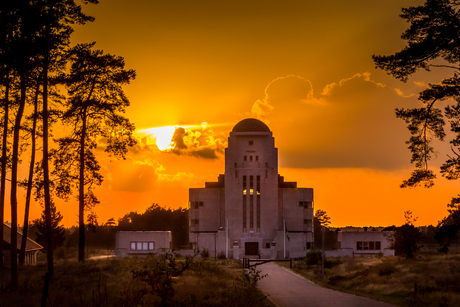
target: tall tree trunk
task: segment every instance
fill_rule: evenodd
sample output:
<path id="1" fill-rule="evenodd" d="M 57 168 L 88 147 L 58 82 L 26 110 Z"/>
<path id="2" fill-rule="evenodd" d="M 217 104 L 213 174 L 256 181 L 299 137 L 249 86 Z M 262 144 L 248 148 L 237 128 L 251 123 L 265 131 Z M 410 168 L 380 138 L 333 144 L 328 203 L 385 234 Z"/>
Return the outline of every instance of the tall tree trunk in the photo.
<path id="1" fill-rule="evenodd" d="M 47 50 L 44 55 L 43 80 L 43 97 L 42 101 L 43 111 L 43 161 L 44 184 L 45 210 L 46 234 L 47 250 L 47 260 L 48 272 L 51 278 L 54 276 L 53 250 L 51 228 L 51 199 L 50 190 L 49 167 L 49 152 L 48 139 L 49 135 L 48 120 L 49 116 L 48 109 L 48 77 L 49 57 L 49 53 Z M 47 25 L 46 35 L 47 37 L 46 41 L 49 41 L 49 29 Z"/>
<path id="2" fill-rule="evenodd" d="M 80 139 L 80 155 L 79 159 L 80 164 L 79 177 L 79 243 L 78 258 L 79 262 L 85 262 L 85 235 L 84 212 L 85 207 L 84 196 L 84 186 L 85 156 L 85 149 L 86 127 L 86 111 L 87 113 L 86 107 L 84 107 L 82 117 L 82 129 Z"/>
<path id="3" fill-rule="evenodd" d="M 26 94 L 26 86 L 25 73 L 22 71 L 20 78 L 20 102 L 15 121 L 13 136 L 12 164 L 11 169 L 11 193 L 10 197 L 11 205 L 11 274 L 12 289 L 16 289 L 18 285 L 17 256 L 17 185 L 18 181 L 17 177 L 19 157 L 19 142 L 21 122 L 25 106 Z"/>
<path id="4" fill-rule="evenodd" d="M 28 177 L 25 208 L 24 217 L 23 230 L 23 234 L 21 244 L 21 248 L 19 258 L 19 265 L 24 265 L 25 261 L 25 250 L 27 241 L 28 233 L 29 215 L 32 187 L 33 180 L 35 159 L 36 143 L 36 130 L 38 115 L 38 101 L 40 85 L 40 78 L 39 78 L 36 85 L 34 101 L 34 109 L 33 122 L 31 134 L 31 153 L 29 173 Z"/>
<path id="5" fill-rule="evenodd" d="M 9 93 L 10 83 L 9 74 L 9 70 L 7 67 L 5 88 L 4 107 L 4 117 L 3 126 L 2 147 L 1 169 L 0 188 L 0 218 L 1 222 L 0 229 L 0 238 L 2 238 L 0 241 L 0 269 L 2 269 L 4 265 L 3 260 L 4 244 L 3 246 L 3 234 L 4 212 L 5 201 L 6 179 L 7 157 L 7 145 L 8 127 L 9 105 Z"/>

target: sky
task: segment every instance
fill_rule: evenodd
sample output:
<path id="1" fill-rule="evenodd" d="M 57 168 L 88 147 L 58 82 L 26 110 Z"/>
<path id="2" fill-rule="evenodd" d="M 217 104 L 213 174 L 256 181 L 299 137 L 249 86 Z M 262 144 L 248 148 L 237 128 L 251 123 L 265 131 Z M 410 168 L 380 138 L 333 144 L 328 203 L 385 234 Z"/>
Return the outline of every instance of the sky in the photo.
<path id="1" fill-rule="evenodd" d="M 406 42 L 399 37 L 409 24 L 399 17 L 402 8 L 422 4 L 419 0 L 356 1 L 344 0 L 307 1 L 239 0 L 227 1 L 101 0 L 99 5 L 84 5 L 82 11 L 97 18 L 93 23 L 75 27 L 71 44 L 96 42 L 96 48 L 125 58 L 126 68 L 137 70 L 137 78 L 124 88 L 131 103 L 126 115 L 135 125 L 138 144 L 130 149 L 125 160 L 117 161 L 101 154 L 99 158 L 105 180 L 95 192 L 101 202 L 95 209 L 101 223 L 133 211 L 142 212 L 153 203 L 172 208 L 187 207 L 189 188 L 204 187 L 205 181 L 215 181 L 224 171 L 224 151 L 231 128 L 243 118 L 254 117 L 265 122 L 272 131 L 279 154 L 279 173 L 288 181 L 297 181 L 299 187 L 314 188 L 314 208 L 325 210 L 331 218 L 332 226 L 375 226 L 400 225 L 404 223 L 404 211 L 411 210 L 418 219 L 417 225 L 435 225 L 447 214 L 446 205 L 457 192 L 458 183 L 447 181 L 439 175 L 433 188 L 400 189 L 399 185 L 411 175 L 410 153 L 405 142 L 410 137 L 404 122 L 395 116 L 395 108 L 419 107 L 417 96 L 430 83 L 438 82 L 451 73 L 443 69 L 417 73 L 404 83 L 375 68 L 372 54 L 389 55 L 402 49 Z M 67 202 L 57 202 L 66 226 L 77 225 L 78 204 L 75 198 Z M 439 166 L 446 157 L 449 144 L 439 143 L 437 157 L 431 164 L 438 173 Z M 36 204 L 31 210 L 31 218 L 37 218 L 42 209 Z"/>

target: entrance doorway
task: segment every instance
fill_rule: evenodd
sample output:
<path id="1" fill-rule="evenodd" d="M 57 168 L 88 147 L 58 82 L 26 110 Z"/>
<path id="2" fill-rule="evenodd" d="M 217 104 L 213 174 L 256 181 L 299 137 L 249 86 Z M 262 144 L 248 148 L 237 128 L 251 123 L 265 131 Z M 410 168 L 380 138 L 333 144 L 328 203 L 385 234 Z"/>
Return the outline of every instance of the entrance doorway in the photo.
<path id="1" fill-rule="evenodd" d="M 245 255 L 258 255 L 259 247 L 259 243 L 257 242 L 245 242 Z"/>

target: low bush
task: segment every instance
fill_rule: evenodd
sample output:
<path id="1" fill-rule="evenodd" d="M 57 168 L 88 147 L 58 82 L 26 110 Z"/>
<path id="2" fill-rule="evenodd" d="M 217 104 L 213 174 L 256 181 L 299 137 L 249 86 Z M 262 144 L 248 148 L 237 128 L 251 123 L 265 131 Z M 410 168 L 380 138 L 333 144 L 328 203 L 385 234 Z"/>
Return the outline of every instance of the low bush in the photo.
<path id="1" fill-rule="evenodd" d="M 202 258 L 209 258 L 209 250 L 205 248 L 205 249 L 202 250 L 200 254 Z"/>
<path id="2" fill-rule="evenodd" d="M 305 264 L 309 266 L 312 265 L 316 265 L 321 264 L 322 259 L 322 255 L 321 251 L 314 250 L 309 252 L 308 252 L 305 257 Z"/>

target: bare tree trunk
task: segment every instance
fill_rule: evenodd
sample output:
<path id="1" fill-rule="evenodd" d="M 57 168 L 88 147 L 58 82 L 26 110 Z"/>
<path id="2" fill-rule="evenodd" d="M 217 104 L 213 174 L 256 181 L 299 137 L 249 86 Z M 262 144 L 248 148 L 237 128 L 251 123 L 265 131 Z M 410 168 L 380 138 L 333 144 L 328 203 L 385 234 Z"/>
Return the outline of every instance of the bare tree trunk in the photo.
<path id="1" fill-rule="evenodd" d="M 0 231 L 0 238 L 3 238 L 4 208 L 5 204 L 6 177 L 7 159 L 7 145 L 8 127 L 9 105 L 9 91 L 10 85 L 9 72 L 7 68 L 5 89 L 4 106 L 4 118 L 3 125 L 2 148 L 1 168 L 0 189 L 0 218 L 1 222 Z M 4 267 L 3 258 L 3 252 L 4 250 L 3 239 L 0 242 L 0 269 Z"/>
<path id="2" fill-rule="evenodd" d="M 21 122 L 25 106 L 26 94 L 26 86 L 25 73 L 22 71 L 21 76 L 20 102 L 15 121 L 13 136 L 12 164 L 11 169 L 11 193 L 10 197 L 11 205 L 11 274 L 12 289 L 16 289 L 18 286 L 17 256 L 17 185 L 18 181 L 17 177 L 19 157 L 19 142 Z"/>
<path id="3" fill-rule="evenodd" d="M 80 139 L 80 156 L 79 160 L 80 164 L 79 177 L 79 243 L 78 258 L 79 262 L 85 262 L 85 234 L 84 211 L 85 207 L 84 196 L 84 186 L 85 180 L 84 182 L 85 160 L 85 148 L 86 126 L 86 106 L 83 110 L 82 119 L 82 129 Z"/>
<path id="4" fill-rule="evenodd" d="M 36 128 L 38 116 L 38 100 L 40 84 L 40 79 L 38 79 L 36 88 L 35 92 L 34 105 L 34 109 L 33 122 L 31 134 L 31 153 L 29 173 L 28 178 L 27 185 L 26 200 L 24 218 L 23 229 L 23 233 L 20 252 L 19 257 L 19 265 L 24 265 L 25 261 L 25 250 L 27 241 L 28 233 L 29 215 L 32 187 L 33 180 L 35 159 L 36 143 Z"/>
<path id="5" fill-rule="evenodd" d="M 47 50 L 44 56 L 43 79 L 43 97 L 42 101 L 43 107 L 43 162 L 44 184 L 45 210 L 45 222 L 47 249 L 47 260 L 48 272 L 53 279 L 54 274 L 53 251 L 51 228 L 51 199 L 50 190 L 49 167 L 49 152 L 48 139 L 49 135 L 48 120 L 49 115 L 48 110 L 48 75 L 49 57 L 49 53 Z M 49 29 L 47 29 L 46 33 L 49 38 Z"/>

